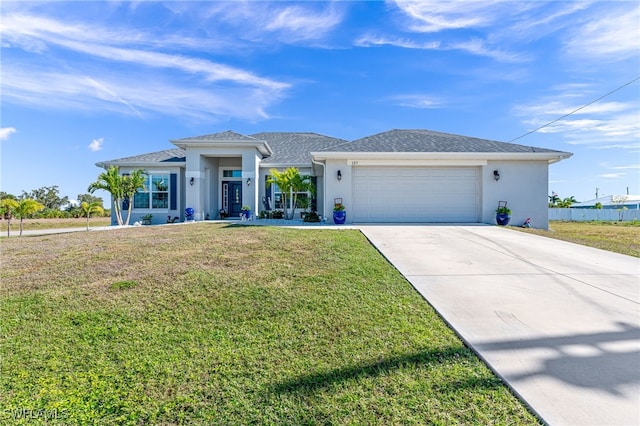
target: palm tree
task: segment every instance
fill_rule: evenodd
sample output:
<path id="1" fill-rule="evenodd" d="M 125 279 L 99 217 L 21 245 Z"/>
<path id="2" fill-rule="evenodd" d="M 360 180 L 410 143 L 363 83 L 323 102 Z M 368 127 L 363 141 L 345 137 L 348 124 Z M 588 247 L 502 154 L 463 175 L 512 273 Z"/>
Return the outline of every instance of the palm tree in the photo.
<path id="1" fill-rule="evenodd" d="M 44 209 L 45 207 L 44 205 L 35 200 L 26 198 L 19 201 L 17 206 L 13 212 L 20 218 L 20 231 L 19 235 L 22 236 L 23 230 L 23 219 L 27 216 Z"/>
<path id="2" fill-rule="evenodd" d="M 128 210 L 125 225 L 128 225 L 130 220 L 131 212 L 133 205 L 133 199 L 135 194 L 138 190 L 145 189 L 145 185 L 147 180 L 145 171 L 141 169 L 138 169 L 123 177 L 123 190 L 125 197 L 131 200 L 128 204 Z"/>
<path id="3" fill-rule="evenodd" d="M 82 202 L 80 208 L 84 217 L 85 215 L 87 220 L 86 223 L 86 230 L 89 231 L 89 218 L 92 213 L 103 213 L 104 209 L 102 207 L 102 203 L 97 201 L 92 203 Z"/>
<path id="4" fill-rule="evenodd" d="M 18 203 L 15 199 L 9 198 L 5 198 L 0 201 L 0 214 L 4 215 L 8 222 L 7 235 L 8 238 L 10 235 L 11 219 L 15 211 L 18 207 Z"/>
<path id="5" fill-rule="evenodd" d="M 572 197 L 565 198 L 561 201 L 557 203 L 559 207 L 566 208 L 570 208 L 572 204 L 576 203 L 577 201 L 574 196 L 570 196 Z"/>
<path id="6" fill-rule="evenodd" d="M 274 169 L 270 169 L 270 174 L 267 178 L 267 184 L 269 188 L 273 184 L 277 185 L 282 195 L 282 205 L 285 212 L 285 217 L 289 216 L 288 215 L 287 210 L 287 195 L 291 190 L 290 182 L 288 178 L 284 172 L 280 172 L 278 169 L 272 168 Z"/>
<path id="7" fill-rule="evenodd" d="M 551 196 L 548 196 L 549 200 L 549 207 L 557 207 L 559 202 L 562 201 L 554 191 Z"/>
<path id="8" fill-rule="evenodd" d="M 285 212 L 285 218 L 290 220 L 293 219 L 294 211 L 297 200 L 297 196 L 299 192 L 314 192 L 315 190 L 310 176 L 300 175 L 299 170 L 293 166 L 281 172 L 276 169 L 271 169 L 270 174 L 267 179 L 268 186 L 275 183 L 279 188 L 282 194 L 282 201 Z M 287 198 L 289 202 L 287 207 Z"/>
<path id="9" fill-rule="evenodd" d="M 115 214 L 118 225 L 128 225 L 131 214 L 132 204 L 130 201 L 128 208 L 126 222 L 122 219 L 122 210 L 121 206 L 124 199 L 132 200 L 135 193 L 139 190 L 145 188 L 146 178 L 146 171 L 139 169 L 134 171 L 129 175 L 120 175 L 117 167 L 111 166 L 107 171 L 100 174 L 97 181 L 90 184 L 88 190 L 91 194 L 97 190 L 104 190 L 108 192 L 112 195 L 113 205 L 113 210 Z"/>
<path id="10" fill-rule="evenodd" d="M 291 182 L 291 186 L 292 196 L 290 200 L 291 210 L 291 215 L 290 219 L 294 218 L 293 217 L 295 207 L 297 204 L 297 197 L 299 193 L 306 192 L 313 194 L 315 192 L 315 188 L 311 180 L 311 177 L 307 175 L 300 175 L 298 168 L 288 168 L 285 172 L 289 177 Z"/>

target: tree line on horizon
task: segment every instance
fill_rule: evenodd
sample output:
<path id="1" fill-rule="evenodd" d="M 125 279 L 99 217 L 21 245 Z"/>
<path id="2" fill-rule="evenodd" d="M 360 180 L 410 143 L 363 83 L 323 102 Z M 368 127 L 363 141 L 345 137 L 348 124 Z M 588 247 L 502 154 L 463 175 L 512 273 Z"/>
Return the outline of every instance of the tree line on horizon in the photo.
<path id="1" fill-rule="evenodd" d="M 77 194 L 76 203 L 70 202 L 69 196 L 61 196 L 57 185 L 45 186 L 29 191 L 24 191 L 18 196 L 0 190 L 0 203 L 6 200 L 13 200 L 19 203 L 24 200 L 33 200 L 43 207 L 31 213 L 26 218 L 38 219 L 51 218 L 79 218 L 85 216 L 81 208 L 82 203 L 93 204 L 98 204 L 102 208 L 104 200 L 89 193 Z M 110 216 L 110 209 L 104 209 L 100 215 L 107 217 Z M 0 211 L 2 217 L 7 211 Z M 98 213 L 94 211 L 94 216 Z"/>
<path id="2" fill-rule="evenodd" d="M 567 197 L 562 199 L 553 191 L 552 195 L 548 196 L 549 200 L 549 208 L 570 208 L 574 204 L 578 202 L 574 196 Z"/>
<path id="3" fill-rule="evenodd" d="M 87 221 L 87 231 L 89 227 L 89 217 L 96 216 L 110 217 L 110 211 L 103 209 L 103 201 L 101 197 L 96 197 L 90 194 L 78 194 L 77 203 L 69 203 L 68 196 L 60 197 L 58 186 L 42 187 L 29 192 L 23 191 L 20 197 L 0 190 L 0 218 L 8 221 L 7 235 L 10 235 L 11 221 L 14 217 L 20 220 L 20 236 L 23 232 L 23 219 L 76 218 L 85 217 Z"/>

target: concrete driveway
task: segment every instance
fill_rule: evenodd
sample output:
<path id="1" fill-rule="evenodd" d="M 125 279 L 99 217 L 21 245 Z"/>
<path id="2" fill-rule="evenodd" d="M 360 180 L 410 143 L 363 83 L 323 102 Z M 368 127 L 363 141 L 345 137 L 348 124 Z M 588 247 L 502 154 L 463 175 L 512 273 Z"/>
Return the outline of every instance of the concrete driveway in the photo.
<path id="1" fill-rule="evenodd" d="M 640 259 L 492 226 L 364 226 L 359 227 L 369 239 L 462 337 L 511 387 L 546 422 L 552 425 L 640 425 Z"/>

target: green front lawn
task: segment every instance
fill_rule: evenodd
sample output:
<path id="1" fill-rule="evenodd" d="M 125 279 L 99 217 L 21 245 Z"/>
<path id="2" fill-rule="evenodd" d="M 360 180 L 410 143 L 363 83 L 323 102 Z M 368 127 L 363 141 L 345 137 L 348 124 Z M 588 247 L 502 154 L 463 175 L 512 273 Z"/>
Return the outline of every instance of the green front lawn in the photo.
<path id="1" fill-rule="evenodd" d="M 515 229 L 520 231 L 566 241 L 632 256 L 640 257 L 640 222 L 635 221 L 627 222 L 606 222 L 602 221 L 584 222 L 575 222 L 551 221 L 549 224 L 549 231 L 530 228 L 509 227 L 509 229 Z"/>
<path id="2" fill-rule="evenodd" d="M 63 424 L 489 424 L 533 424 L 537 420 L 439 318 L 435 312 L 358 231 L 315 230 L 230 226 L 201 223 L 179 226 L 134 228 L 95 232 L 0 240 L 2 255 L 0 314 L 2 353 L 0 360 L 0 423 L 45 424 L 44 416 L 57 414 Z M 43 415 L 16 419 L 26 411 Z"/>

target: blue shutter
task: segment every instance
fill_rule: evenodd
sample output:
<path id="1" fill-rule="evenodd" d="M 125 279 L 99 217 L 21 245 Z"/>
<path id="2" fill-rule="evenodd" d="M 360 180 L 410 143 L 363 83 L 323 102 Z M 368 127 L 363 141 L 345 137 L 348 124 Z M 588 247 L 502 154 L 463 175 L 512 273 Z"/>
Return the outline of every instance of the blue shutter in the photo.
<path id="1" fill-rule="evenodd" d="M 269 185 L 269 181 L 270 175 L 266 175 L 265 178 L 265 195 L 263 198 L 263 209 L 267 211 L 271 211 L 273 207 L 273 201 L 271 198 L 272 191 L 271 190 L 271 185 Z"/>
<path id="2" fill-rule="evenodd" d="M 124 197 L 123 201 L 122 202 L 122 211 L 127 211 L 129 207 L 129 203 L 130 203 L 129 197 Z M 123 173 L 122 175 L 123 177 L 130 176 L 130 174 L 128 173 Z"/>
<path id="3" fill-rule="evenodd" d="M 170 199 L 170 210 L 177 210 L 177 174 L 173 173 L 171 174 L 170 175 L 170 183 L 169 187 L 170 193 L 169 195 Z"/>
<path id="4" fill-rule="evenodd" d="M 316 212 L 317 210 L 317 179 L 316 175 L 311 177 L 311 182 L 313 185 L 315 189 L 311 196 L 311 202 L 310 207 L 312 212 Z"/>

